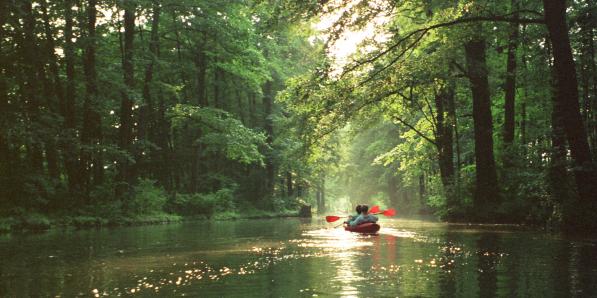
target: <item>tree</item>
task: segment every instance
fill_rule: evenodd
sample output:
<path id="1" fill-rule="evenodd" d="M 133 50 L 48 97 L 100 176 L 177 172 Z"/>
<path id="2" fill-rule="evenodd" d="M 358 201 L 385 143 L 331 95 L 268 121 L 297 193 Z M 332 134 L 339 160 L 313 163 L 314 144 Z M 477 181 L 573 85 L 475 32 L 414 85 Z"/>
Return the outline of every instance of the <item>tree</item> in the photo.
<path id="1" fill-rule="evenodd" d="M 549 1 L 544 0 L 545 19 L 553 49 L 554 65 L 556 76 L 556 110 L 562 120 L 567 140 L 574 163 L 574 176 L 579 197 L 579 201 L 575 211 L 567 216 L 565 223 L 570 229 L 589 228 L 593 226 L 593 221 L 596 201 L 594 198 L 596 183 L 595 167 L 593 163 L 586 132 L 580 112 L 577 76 L 568 34 L 566 19 L 566 0 Z"/>
<path id="2" fill-rule="evenodd" d="M 117 191 L 118 196 L 122 196 L 134 181 L 135 176 L 131 159 L 133 158 L 134 154 L 132 146 L 133 142 L 133 120 L 133 99 L 131 98 L 134 93 L 135 84 L 133 59 L 134 51 L 135 21 L 135 2 L 128 0 L 123 2 L 124 18 L 124 42 L 122 56 L 122 64 L 124 83 L 125 89 L 121 91 L 122 95 L 120 111 L 119 146 L 123 153 L 123 157 L 119 163 L 119 179 L 122 184 Z"/>

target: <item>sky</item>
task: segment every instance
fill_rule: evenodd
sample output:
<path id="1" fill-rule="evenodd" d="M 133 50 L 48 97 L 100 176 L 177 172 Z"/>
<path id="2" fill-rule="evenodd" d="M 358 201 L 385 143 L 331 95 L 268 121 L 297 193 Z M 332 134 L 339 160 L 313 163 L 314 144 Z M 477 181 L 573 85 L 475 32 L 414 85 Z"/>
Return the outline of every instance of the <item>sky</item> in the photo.
<path id="1" fill-rule="evenodd" d="M 387 33 L 379 32 L 379 27 L 389 20 L 388 15 L 379 15 L 361 29 L 346 29 L 337 41 L 330 46 L 328 54 L 335 60 L 335 67 L 339 70 L 350 61 L 349 57 L 356 52 L 360 43 L 369 38 L 373 38 L 379 42 L 387 41 L 388 37 Z M 318 22 L 314 24 L 314 28 L 319 32 L 318 36 L 313 37 L 327 40 L 328 36 L 327 32 L 340 17 L 345 12 L 363 0 L 352 0 L 350 1 L 342 1 L 347 4 L 342 8 L 331 12 L 324 13 Z M 340 0 L 336 0 L 333 5 L 337 5 Z M 373 50 L 371 47 L 364 50 L 369 51 Z M 359 16 L 354 15 L 353 19 Z"/>

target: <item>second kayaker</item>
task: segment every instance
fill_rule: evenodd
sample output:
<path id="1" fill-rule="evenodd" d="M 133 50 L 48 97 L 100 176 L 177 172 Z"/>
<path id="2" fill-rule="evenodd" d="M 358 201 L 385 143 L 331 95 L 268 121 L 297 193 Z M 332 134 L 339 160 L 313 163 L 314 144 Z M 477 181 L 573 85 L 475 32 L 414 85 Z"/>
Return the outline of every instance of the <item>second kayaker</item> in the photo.
<path id="1" fill-rule="evenodd" d="M 372 222 L 374 223 L 378 221 L 378 217 L 374 215 L 368 214 L 368 206 L 366 205 L 361 205 L 361 209 L 360 215 L 353 220 L 349 222 L 350 227 L 351 226 L 356 226 L 363 223 Z"/>
<path id="2" fill-rule="evenodd" d="M 354 221 L 361 213 L 361 211 L 362 205 L 358 204 L 360 205 L 357 205 L 355 211 L 356 211 L 356 215 L 349 215 L 348 218 L 349 219 L 344 222 L 346 224 L 350 224 L 350 222 Z"/>

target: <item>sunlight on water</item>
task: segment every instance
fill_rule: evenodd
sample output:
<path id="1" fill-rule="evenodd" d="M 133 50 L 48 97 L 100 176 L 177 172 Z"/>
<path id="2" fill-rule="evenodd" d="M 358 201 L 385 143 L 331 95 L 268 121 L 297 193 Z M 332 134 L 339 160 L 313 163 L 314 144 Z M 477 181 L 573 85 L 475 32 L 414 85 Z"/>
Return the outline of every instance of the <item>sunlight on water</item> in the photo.
<path id="1" fill-rule="evenodd" d="M 254 275 L 281 262 L 311 258 L 329 258 L 329 263 L 335 270 L 335 275 L 329 278 L 338 284 L 335 294 L 344 297 L 357 297 L 359 292 L 354 283 L 367 279 L 354 261 L 357 257 L 367 253 L 361 249 L 374 246 L 375 241 L 379 241 L 379 235 L 364 235 L 348 232 L 341 229 L 317 229 L 304 231 L 299 239 L 290 239 L 284 243 L 265 243 L 273 246 L 263 246 L 264 243 L 252 243 L 257 245 L 251 246 L 247 243 L 246 248 L 223 249 L 217 253 L 242 254 L 252 260 L 240 264 L 217 267 L 200 260 L 182 264 L 174 262 L 167 268 L 154 269 L 148 270 L 146 276 L 139 277 L 135 285 L 123 288 L 103 289 L 93 289 L 92 294 L 98 296 L 142 295 L 146 293 L 175 292 L 176 288 L 191 286 L 198 283 L 213 283 L 229 276 L 237 276 Z M 412 237 L 413 233 L 389 229 L 385 231 L 395 237 Z M 184 253 L 180 255 L 171 255 L 166 258 L 179 260 L 183 259 L 194 258 L 193 254 Z M 317 294 L 312 289 L 304 288 L 301 292 Z M 214 254 L 208 251 L 195 256 L 202 257 Z M 124 263 L 140 261 L 133 258 L 120 261 Z"/>
<path id="2" fill-rule="evenodd" d="M 334 251 L 341 250 L 341 251 L 350 250 L 359 247 L 369 246 L 373 245 L 371 241 L 366 241 L 373 235 L 361 235 L 354 233 L 347 232 L 342 229 L 320 229 L 303 232 L 303 236 L 307 237 L 306 239 L 294 240 L 302 247 L 313 247 L 334 249 Z"/>
<path id="3" fill-rule="evenodd" d="M 504 232 L 495 228 L 454 226 L 416 221 L 384 220 L 378 235 L 364 235 L 345 231 L 341 228 L 327 228 L 323 221 L 304 221 L 273 220 L 218 223 L 208 227 L 198 224 L 179 227 L 150 227 L 142 229 L 118 229 L 102 232 L 77 232 L 59 237 L 49 235 L 24 237 L 15 242 L 6 238 L 0 244 L 0 297 L 65 297 L 80 296 L 103 297 L 135 296 L 196 297 L 377 297 L 381 296 L 418 297 L 517 297 L 540 296 L 550 297 L 595 296 L 597 281 L 595 245 L 593 241 L 574 242 L 517 231 Z M 524 287 L 520 286 L 519 278 L 524 278 Z"/>
<path id="4" fill-rule="evenodd" d="M 313 247 L 326 248 L 327 255 L 330 259 L 330 263 L 335 267 L 335 274 L 331 279 L 337 286 L 337 291 L 333 294 L 342 297 L 358 297 L 360 292 L 356 285 L 365 280 L 367 274 L 357 266 L 355 261 L 358 256 L 366 254 L 363 248 L 373 247 L 378 239 L 379 235 L 366 235 L 348 232 L 340 228 L 334 229 L 322 229 L 307 231 L 302 234 L 309 238 L 301 240 L 301 242 L 307 242 Z"/>
<path id="5" fill-rule="evenodd" d="M 389 235 L 394 237 L 403 238 L 414 238 L 418 235 L 417 234 L 411 231 L 399 230 L 392 228 L 382 228 L 379 232 L 379 234 L 385 235 Z"/>

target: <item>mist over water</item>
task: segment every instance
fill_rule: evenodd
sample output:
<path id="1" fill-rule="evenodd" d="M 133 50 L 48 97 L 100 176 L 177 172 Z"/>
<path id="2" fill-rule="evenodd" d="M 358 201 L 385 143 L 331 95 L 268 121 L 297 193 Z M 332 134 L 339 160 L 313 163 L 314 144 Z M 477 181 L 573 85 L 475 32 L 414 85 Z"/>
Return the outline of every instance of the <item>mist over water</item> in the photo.
<path id="1" fill-rule="evenodd" d="M 42 234 L 17 234 L 0 236 L 0 297 L 29 296 L 139 296 L 248 297 L 302 297 L 325 296 L 350 297 L 543 297 L 597 296 L 597 241 L 589 239 L 570 240 L 544 233 L 517 230 L 509 227 L 452 225 L 425 221 L 394 219 L 382 219 L 379 235 L 361 235 L 334 228 L 323 220 L 278 219 L 204 222 L 80 231 L 53 231 Z"/>

